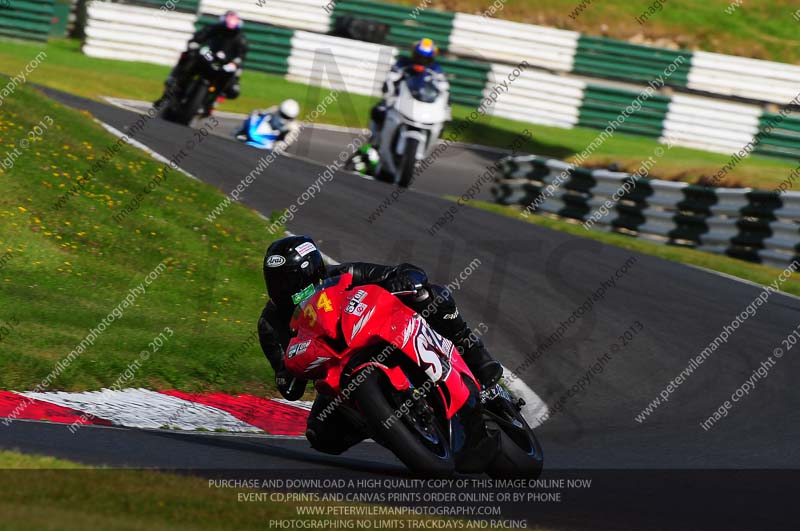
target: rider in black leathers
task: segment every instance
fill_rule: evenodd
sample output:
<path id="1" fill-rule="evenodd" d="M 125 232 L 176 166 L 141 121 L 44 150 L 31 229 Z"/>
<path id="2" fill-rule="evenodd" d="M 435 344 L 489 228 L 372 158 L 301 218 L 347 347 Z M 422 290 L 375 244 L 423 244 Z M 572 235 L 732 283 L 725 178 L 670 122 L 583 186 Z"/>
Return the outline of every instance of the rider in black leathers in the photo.
<path id="1" fill-rule="evenodd" d="M 258 322 L 259 339 L 264 353 L 275 371 L 276 385 L 284 397 L 290 400 L 297 400 L 303 395 L 307 382 L 298 381 L 287 372 L 284 366 L 284 353 L 292 336 L 290 323 L 296 304 L 292 297 L 310 285 L 318 285 L 323 279 L 347 273 L 353 274 L 353 285 L 376 284 L 392 292 L 412 291 L 423 284 L 423 296 L 404 301 L 410 308 L 426 316 L 427 321 L 436 332 L 453 341 L 463 355 L 465 361 L 483 386 L 490 387 L 500 380 L 503 370 L 501 365 L 488 353 L 478 335 L 473 332 L 461 316 L 452 295 L 442 287 L 428 283 L 426 274 L 420 269 L 409 264 L 389 266 L 355 262 L 329 267 L 324 264 L 321 254 L 312 239 L 302 236 L 292 236 L 274 242 L 268 250 L 264 263 L 264 276 L 271 299 L 266 305 Z M 338 408 L 321 418 L 320 414 L 331 401 L 319 395 L 313 406 L 308 421 L 307 436 L 313 448 L 326 453 L 339 454 L 364 439 L 365 435 Z"/>
<path id="2" fill-rule="evenodd" d="M 223 51 L 228 62 L 224 66 L 224 74 L 228 78 L 223 80 L 219 94 L 229 99 L 236 99 L 240 93 L 240 79 L 242 68 L 248 49 L 247 41 L 242 31 L 242 22 L 237 13 L 229 11 L 220 17 L 219 23 L 208 26 L 196 32 L 188 43 L 188 50 L 182 54 L 178 62 L 165 82 L 165 91 L 161 98 L 156 102 L 156 106 L 165 101 L 169 93 L 174 90 L 180 90 L 186 86 L 186 82 L 193 73 L 200 48 L 207 46 L 213 54 Z M 212 109 L 205 109 L 206 115 Z"/>

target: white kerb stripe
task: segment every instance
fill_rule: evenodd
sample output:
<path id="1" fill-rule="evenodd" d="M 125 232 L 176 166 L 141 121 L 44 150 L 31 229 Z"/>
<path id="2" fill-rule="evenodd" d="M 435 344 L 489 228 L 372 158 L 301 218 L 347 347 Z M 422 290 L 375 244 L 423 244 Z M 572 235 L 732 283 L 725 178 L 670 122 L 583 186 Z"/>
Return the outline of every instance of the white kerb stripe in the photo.
<path id="1" fill-rule="evenodd" d="M 21 394 L 39 400 L 70 408 L 108 420 L 119 426 L 139 428 L 159 428 L 166 427 L 184 430 L 224 430 L 234 432 L 261 432 L 261 429 L 241 421 L 229 413 L 215 408 L 145 389 L 127 389 L 117 391 L 105 389 L 99 391 L 78 393 L 52 392 L 43 393 L 27 392 Z"/>

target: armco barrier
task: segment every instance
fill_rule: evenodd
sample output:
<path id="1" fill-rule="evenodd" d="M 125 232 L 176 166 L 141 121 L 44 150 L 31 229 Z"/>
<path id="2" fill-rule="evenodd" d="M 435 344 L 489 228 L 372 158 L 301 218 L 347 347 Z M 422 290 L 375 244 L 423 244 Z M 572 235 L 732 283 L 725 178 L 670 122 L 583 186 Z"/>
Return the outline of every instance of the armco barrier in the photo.
<path id="1" fill-rule="evenodd" d="M 782 63 L 752 59 L 705 52 L 694 52 L 692 62 L 692 67 L 689 73 L 687 86 L 691 89 L 716 94 L 784 104 L 790 103 L 797 95 L 800 88 L 800 66 Z"/>
<path id="2" fill-rule="evenodd" d="M 425 8 L 417 8 L 364 0 L 337 0 L 331 18 L 331 28 L 337 17 L 346 16 L 381 22 L 390 25 L 388 39 L 389 43 L 406 49 L 415 41 L 425 37 L 435 39 L 441 50 L 446 51 L 450 48 L 450 38 L 453 28 L 454 13 Z"/>
<path id="3" fill-rule="evenodd" d="M 672 97 L 668 107 L 668 111 L 663 121 L 662 142 L 698 149 L 726 154 L 736 153 L 753 140 L 759 129 L 759 119 L 762 113 L 761 108 L 756 106 L 724 102 L 707 98 L 677 94 Z"/>
<path id="4" fill-rule="evenodd" d="M 781 196 L 781 207 L 774 210 L 773 214 L 775 219 L 770 226 L 770 236 L 763 241 L 764 249 L 760 254 L 774 263 L 782 263 L 800 255 L 800 216 L 800 194 L 794 194 L 786 193 Z"/>
<path id="5" fill-rule="evenodd" d="M 309 31 L 319 33 L 327 33 L 330 23 L 330 15 L 325 10 L 326 1 L 319 0 L 202 0 L 199 12 L 218 16 L 229 10 L 236 10 L 245 20 L 287 28 Z"/>
<path id="6" fill-rule="evenodd" d="M 608 87 L 603 87 L 595 85 L 587 85 L 577 124 L 581 126 L 602 129 L 608 126 L 609 121 L 616 120 L 620 115 L 639 96 L 635 92 Z M 656 138 L 661 136 L 670 101 L 669 97 L 658 95 L 654 95 L 642 103 L 641 109 L 637 110 L 620 125 L 617 130 L 624 133 L 641 135 Z"/>
<path id="7" fill-rule="evenodd" d="M 139 61 L 167 65 L 174 65 L 194 31 L 195 15 L 176 12 L 164 12 L 154 8 L 95 1 L 88 4 L 88 21 L 85 29 L 86 39 L 83 48 L 84 54 L 95 57 L 132 61 Z"/>
<path id="8" fill-rule="evenodd" d="M 0 2 L 0 36 L 10 37 L 20 39 L 45 41 L 48 37 L 51 23 L 54 13 L 54 0 L 11 0 L 6 3 Z"/>
<path id="9" fill-rule="evenodd" d="M 337 0 L 331 18 L 346 15 L 379 21 L 391 25 L 390 43 L 403 48 L 420 37 L 429 36 L 440 41 L 443 49 L 462 57 L 504 64 L 516 64 L 524 59 L 534 66 L 552 71 L 567 72 L 597 77 L 647 83 L 656 77 L 680 55 L 687 59 L 666 81 L 668 85 L 727 97 L 741 98 L 786 105 L 795 98 L 800 81 L 800 66 L 704 52 L 694 52 L 646 46 L 608 38 L 583 35 L 575 32 L 460 13 L 452 13 L 424 7 L 415 8 L 369 0 Z"/>
<path id="10" fill-rule="evenodd" d="M 355 45 L 350 40 L 300 31 L 296 31 L 292 39 L 291 52 L 287 79 L 309 85 L 322 86 L 340 91 L 372 96 L 381 94 L 384 81 L 389 70 L 394 63 L 397 50 L 391 47 L 360 42 Z"/>
<path id="11" fill-rule="evenodd" d="M 760 154 L 778 157 L 790 158 L 800 160 L 800 119 L 791 116 L 763 113 L 759 120 L 759 133 L 761 133 L 759 144 L 754 151 Z"/>
<path id="12" fill-rule="evenodd" d="M 385 23 L 391 27 L 387 42 L 404 50 L 414 41 L 422 37 L 433 37 L 443 50 L 456 56 L 482 62 L 511 65 L 526 60 L 534 67 L 551 71 L 646 83 L 656 78 L 681 55 L 686 60 L 664 81 L 667 85 L 727 97 L 742 98 L 765 102 L 796 105 L 800 83 L 800 66 L 710 53 L 673 50 L 634 44 L 619 40 L 584 35 L 574 32 L 422 7 L 412 7 L 367 0 L 339 0 L 331 3 L 321 0 L 200 0 L 199 12 L 217 16 L 229 8 L 239 10 L 247 21 L 324 34 L 331 29 L 337 17 L 348 16 Z M 45 39 L 52 11 L 52 0 L 14 0 L 10 17 L 0 17 L 0 35 Z M 174 0 L 175 12 L 194 12 L 199 0 Z M 157 6 L 170 5 L 164 0 L 127 0 L 131 3 Z M 786 156 L 778 137 L 776 149 L 763 151 Z"/>
<path id="13" fill-rule="evenodd" d="M 508 85 L 508 91 L 501 91 L 493 110 L 495 116 L 526 122 L 566 128 L 571 128 L 577 124 L 586 86 L 582 81 L 532 70 L 527 70 Z M 495 84 L 507 80 L 514 67 L 494 63 L 491 69 L 491 74 L 483 95 L 488 96 L 492 91 Z"/>
<path id="14" fill-rule="evenodd" d="M 145 7 L 156 8 L 163 12 L 168 12 L 197 13 L 200 2 L 200 0 L 123 0 L 119 3 L 142 6 Z"/>
<path id="15" fill-rule="evenodd" d="M 612 39 L 581 35 L 579 40 L 572 71 L 576 73 L 598 77 L 616 78 L 647 83 L 663 74 L 667 68 L 681 57 L 685 58 L 666 81 L 671 85 L 685 87 L 688 81 L 688 74 L 691 67 L 691 53 L 684 50 L 676 51 L 638 45 Z"/>
<path id="16" fill-rule="evenodd" d="M 664 244 L 692 247 L 745 260 L 783 267 L 800 257 L 800 193 L 789 192 L 784 194 L 748 189 L 722 189 L 649 179 L 638 179 L 626 173 L 580 168 L 561 161 L 531 156 L 505 158 L 502 162 L 503 176 L 497 179 L 493 191 L 496 202 L 506 205 L 519 205 L 534 213 L 542 213 L 580 221 L 591 230 L 605 230 L 647 239 Z M 557 189 L 546 190 L 555 181 L 563 182 Z"/>
<path id="17" fill-rule="evenodd" d="M 396 60 L 399 52 L 397 48 L 350 40 L 344 38 L 299 31 L 295 31 L 291 39 L 291 53 L 288 59 L 289 66 L 287 79 L 298 82 L 326 87 L 369 96 L 378 96 L 382 94 L 383 85 L 389 70 Z M 451 85 L 452 102 L 475 107 L 481 102 L 491 66 L 468 61 L 443 59 L 442 64 L 448 73 Z"/>
<path id="18" fill-rule="evenodd" d="M 479 106 L 483 96 L 485 88 L 492 83 L 490 79 L 492 66 L 487 64 L 473 61 L 448 59 L 443 57 L 439 62 L 447 73 L 451 86 L 451 102 L 464 105 L 474 108 Z"/>
<path id="19" fill-rule="evenodd" d="M 541 68 L 563 72 L 571 71 L 580 33 L 574 32 L 459 13 L 454 18 L 452 33 L 450 39 L 449 51 L 456 55 L 495 63 L 510 64 L 517 64 L 524 60 Z"/>

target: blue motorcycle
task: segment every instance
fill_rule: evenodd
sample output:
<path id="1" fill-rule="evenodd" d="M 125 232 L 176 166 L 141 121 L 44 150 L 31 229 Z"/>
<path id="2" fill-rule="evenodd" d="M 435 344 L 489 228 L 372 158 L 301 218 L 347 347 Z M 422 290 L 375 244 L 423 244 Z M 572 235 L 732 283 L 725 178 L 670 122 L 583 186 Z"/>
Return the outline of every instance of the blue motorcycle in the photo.
<path id="1" fill-rule="evenodd" d="M 260 149 L 269 150 L 273 149 L 276 143 L 283 139 L 288 132 L 288 128 L 285 120 L 278 113 L 262 113 L 255 111 L 245 119 L 240 129 L 233 133 L 236 139 L 246 144 Z"/>

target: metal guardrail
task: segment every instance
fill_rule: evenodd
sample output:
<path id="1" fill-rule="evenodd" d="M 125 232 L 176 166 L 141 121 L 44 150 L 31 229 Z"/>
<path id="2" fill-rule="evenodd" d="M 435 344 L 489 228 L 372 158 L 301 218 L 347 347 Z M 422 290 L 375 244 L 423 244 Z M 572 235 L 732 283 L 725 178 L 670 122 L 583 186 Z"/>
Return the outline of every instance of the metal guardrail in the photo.
<path id="1" fill-rule="evenodd" d="M 199 9 L 200 13 L 218 16 L 229 10 L 236 10 L 245 21 L 271 25 L 289 29 L 309 31 L 319 33 L 327 33 L 330 23 L 330 14 L 324 9 L 328 1 L 318 0 L 201 0 Z"/>
<path id="2" fill-rule="evenodd" d="M 389 25 L 388 43 L 403 48 L 407 48 L 414 42 L 426 36 L 436 40 L 441 50 L 446 51 L 450 49 L 450 36 L 453 30 L 454 13 L 426 8 L 417 8 L 366 0 L 337 0 L 331 16 L 331 29 L 337 17 L 348 16 L 384 23 Z"/>
<path id="3" fill-rule="evenodd" d="M 636 178 L 626 173 L 580 168 L 561 161 L 533 156 L 507 157 L 501 163 L 503 174 L 492 189 L 496 202 L 506 205 L 520 205 L 535 213 L 540 213 L 583 222 L 587 227 L 643 238 L 663 244 L 690 247 L 726 255 L 744 260 L 783 267 L 800 257 L 800 193 L 702 187 L 685 183 Z M 557 181 L 564 181 L 554 193 L 547 193 L 547 187 Z M 597 212 L 608 204 L 612 205 L 606 215 L 598 218 Z"/>

